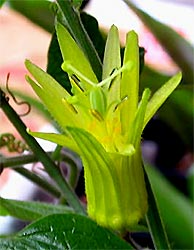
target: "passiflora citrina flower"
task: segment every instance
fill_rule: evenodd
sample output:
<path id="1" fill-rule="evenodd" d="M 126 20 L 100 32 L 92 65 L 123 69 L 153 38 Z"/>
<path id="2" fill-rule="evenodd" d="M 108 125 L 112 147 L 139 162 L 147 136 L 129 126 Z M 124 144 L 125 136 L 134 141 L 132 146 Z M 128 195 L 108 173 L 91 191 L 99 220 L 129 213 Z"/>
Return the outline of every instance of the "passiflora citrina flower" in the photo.
<path id="1" fill-rule="evenodd" d="M 61 68 L 68 73 L 72 88 L 72 93 L 70 94 L 55 81 L 52 77 L 27 60 L 25 65 L 36 81 L 27 76 L 27 80 L 61 127 L 63 134 L 49 134 L 31 132 L 34 136 L 49 140 L 72 149 L 80 155 L 84 165 L 86 193 L 88 204 L 87 208 L 89 216 L 103 226 L 117 230 L 125 230 L 137 225 L 140 220 L 146 214 L 148 207 L 146 190 L 142 165 L 141 150 L 140 145 L 142 132 L 147 123 L 166 99 L 176 87 L 180 81 L 181 77 L 181 72 L 173 77 L 166 83 L 150 98 L 151 93 L 149 89 L 145 89 L 141 98 L 139 98 L 139 52 L 137 35 L 134 31 L 130 31 L 127 36 L 123 62 L 121 64 L 119 37 L 117 28 L 113 25 L 108 34 L 104 55 L 102 75 L 102 81 L 98 82 L 97 78 L 91 67 L 89 62 L 85 55 L 65 28 L 61 24 L 56 25 L 57 36 L 64 61 Z"/>

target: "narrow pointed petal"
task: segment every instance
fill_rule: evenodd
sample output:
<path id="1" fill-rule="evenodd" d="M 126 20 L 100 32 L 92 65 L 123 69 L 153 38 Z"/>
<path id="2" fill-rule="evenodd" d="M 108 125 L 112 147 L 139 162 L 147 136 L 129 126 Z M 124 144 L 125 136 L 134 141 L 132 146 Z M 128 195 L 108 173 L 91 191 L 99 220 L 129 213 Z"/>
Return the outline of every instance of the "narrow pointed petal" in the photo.
<path id="1" fill-rule="evenodd" d="M 179 84 L 181 80 L 182 76 L 181 72 L 179 72 L 163 85 L 160 89 L 156 91 L 150 100 L 147 106 L 144 122 L 143 129 L 149 121 L 154 115 L 156 112 L 166 100 Z"/>
<path id="2" fill-rule="evenodd" d="M 143 128 L 143 124 L 146 110 L 147 106 L 151 91 L 149 89 L 145 89 L 143 93 L 142 98 L 139 104 L 138 109 L 136 113 L 135 119 L 134 119 L 132 127 L 133 131 L 133 134 L 131 136 L 130 143 L 134 145 L 135 147 L 139 146 L 141 138 L 141 136 Z"/>
<path id="3" fill-rule="evenodd" d="M 33 136 L 37 138 L 43 139 L 57 144 L 68 148 L 79 154 L 80 152 L 80 151 L 75 142 L 68 136 L 63 134 L 47 133 L 37 132 L 33 132 L 29 130 L 28 129 L 28 133 Z"/>
<path id="4" fill-rule="evenodd" d="M 91 66 L 88 60 L 81 49 L 79 47 L 64 26 L 59 23 L 57 23 L 56 26 L 57 35 L 59 43 L 63 58 L 64 61 L 66 61 L 70 62 L 72 66 L 76 68 L 80 73 L 86 76 L 87 76 L 88 79 L 93 82 L 96 83 L 98 82 L 97 78 L 93 71 Z"/>
<path id="5" fill-rule="evenodd" d="M 57 83 L 53 89 L 51 91 L 49 87 L 47 88 L 43 88 L 29 77 L 27 75 L 26 79 L 30 84 L 33 89 L 42 101 L 50 113 L 57 122 L 60 127 L 64 130 L 65 129 L 67 124 L 70 125 L 74 125 L 76 124 L 75 119 L 75 115 L 71 109 L 69 108 L 67 103 L 63 102 L 62 96 L 61 96 L 63 92 L 63 87 L 62 90 L 59 95 L 58 87 L 60 87 L 61 86 Z M 47 81 L 48 86 L 49 85 L 50 81 Z"/>
<path id="6" fill-rule="evenodd" d="M 103 65 L 102 79 L 104 79 L 110 76 L 110 75 L 114 69 L 117 69 L 121 67 L 121 61 L 120 48 L 119 33 L 117 27 L 114 25 L 113 24 L 111 28 L 109 31 L 108 36 L 106 42 L 105 50 L 104 54 Z"/>
<path id="7" fill-rule="evenodd" d="M 132 70 L 131 68 L 127 69 L 122 73 L 121 86 L 121 100 L 127 97 L 127 99 L 123 104 L 123 106 L 121 112 L 121 116 L 122 132 L 124 135 L 129 133 L 130 129 L 130 125 L 134 119 L 138 104 L 139 79 L 139 54 L 138 39 L 137 35 L 134 31 L 130 31 L 127 35 L 126 48 L 125 47 L 124 57 L 124 61 L 123 65 L 128 64 L 126 63 L 131 62 L 133 63 Z"/>
<path id="8" fill-rule="evenodd" d="M 31 62 L 32 61 L 26 60 L 25 63 L 25 65 L 28 70 L 32 75 L 34 78 L 38 83 L 41 88 L 47 90 L 47 92 L 53 93 L 51 92 L 54 91 L 57 95 L 57 97 L 66 98 L 68 98 L 70 95 L 57 81 L 44 71 L 36 65 Z"/>
<path id="9" fill-rule="evenodd" d="M 109 31 L 106 43 L 104 56 L 103 63 L 103 72 L 102 79 L 105 79 L 110 76 L 110 74 L 116 69 L 120 69 L 121 65 L 120 44 L 119 35 L 117 27 L 113 25 Z M 120 78 L 121 74 L 120 74 L 112 81 L 114 82 L 110 81 L 104 86 L 106 88 L 104 89 L 109 89 L 107 104 L 108 106 L 115 101 L 121 100 L 120 99 Z M 110 86 L 111 83 L 111 88 Z"/>
<path id="10" fill-rule="evenodd" d="M 109 31 L 106 43 L 104 56 L 103 63 L 103 72 L 102 79 L 104 79 L 108 77 L 112 72 L 115 68 L 120 68 L 121 66 L 120 46 L 119 36 L 117 27 L 113 25 Z"/>

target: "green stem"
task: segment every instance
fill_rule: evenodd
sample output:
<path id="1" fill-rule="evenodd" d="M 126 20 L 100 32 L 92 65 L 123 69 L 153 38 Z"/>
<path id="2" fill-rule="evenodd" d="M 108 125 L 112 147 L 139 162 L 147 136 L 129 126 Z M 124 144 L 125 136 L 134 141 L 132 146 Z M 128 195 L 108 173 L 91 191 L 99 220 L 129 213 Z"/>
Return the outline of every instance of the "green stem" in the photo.
<path id="1" fill-rule="evenodd" d="M 74 162 L 75 161 L 66 156 L 62 156 L 62 160 L 63 160 L 67 163 L 69 164 L 69 184 L 72 185 L 70 186 L 74 188 L 76 187 L 79 175 L 79 172 L 77 164 Z"/>
<path id="2" fill-rule="evenodd" d="M 83 25 L 79 15 L 73 8 L 70 0 L 65 0 L 67 1 L 61 0 L 57 0 L 58 5 L 60 8 L 63 14 L 63 18 L 60 18 L 63 20 L 60 20 L 69 30 L 71 34 L 82 49 L 90 62 L 91 65 L 99 81 L 101 80 L 102 76 L 102 64 L 100 59 L 91 40 L 86 31 Z"/>
<path id="3" fill-rule="evenodd" d="M 23 155 L 12 157 L 1 157 L 1 163 L 0 163 L 2 168 L 15 167 L 22 165 L 24 165 L 30 163 L 36 162 L 38 161 L 37 157 L 33 154 L 29 154 L 27 155 Z"/>
<path id="4" fill-rule="evenodd" d="M 8 158 L 2 157 L 1 158 L 0 166 L 2 169 L 7 168 L 11 168 L 16 172 L 17 172 L 28 179 L 29 180 L 36 184 L 40 187 L 44 189 L 44 190 L 52 195 L 57 198 L 60 198 L 61 195 L 58 189 L 57 189 L 52 185 L 48 182 L 30 171 L 20 166 L 30 163 L 33 163 L 38 161 L 37 157 L 33 154 L 28 154 L 30 155 L 26 155 L 11 157 Z"/>
<path id="5" fill-rule="evenodd" d="M 36 184 L 44 190 L 49 193 L 53 196 L 57 198 L 60 198 L 61 195 L 58 189 L 56 188 L 48 182 L 35 174 L 30 171 L 26 169 L 21 167 L 16 167 L 18 168 L 14 168 L 13 170 L 18 173 L 25 177 L 29 180 Z"/>
<path id="6" fill-rule="evenodd" d="M 75 193 L 63 177 L 60 171 L 60 170 L 54 163 L 51 159 L 44 151 L 37 142 L 32 136 L 28 134 L 26 130 L 27 128 L 15 111 L 9 104 L 5 96 L 5 94 L 1 89 L 0 91 L 0 99 L 1 101 L 0 106 L 8 118 L 15 127 L 26 142 L 31 149 L 34 154 L 36 155 L 40 162 L 44 165 L 45 169 L 52 179 L 55 181 L 61 192 L 75 211 L 81 214 L 85 214 L 85 211 L 78 198 Z"/>
<path id="7" fill-rule="evenodd" d="M 55 161 L 59 159 L 60 158 L 62 146 L 61 145 L 57 145 L 54 151 L 52 152 L 51 157 L 53 161 Z"/>
<path id="8" fill-rule="evenodd" d="M 63 161 L 69 165 L 68 168 L 69 173 L 68 174 L 68 182 L 71 187 L 74 188 L 76 187 L 79 176 L 79 171 L 78 166 L 75 161 L 74 159 L 73 159 L 67 154 L 61 151 L 62 150 L 62 146 L 58 145 L 57 146 L 54 151 L 53 151 L 51 156 L 53 161 L 58 160 Z"/>

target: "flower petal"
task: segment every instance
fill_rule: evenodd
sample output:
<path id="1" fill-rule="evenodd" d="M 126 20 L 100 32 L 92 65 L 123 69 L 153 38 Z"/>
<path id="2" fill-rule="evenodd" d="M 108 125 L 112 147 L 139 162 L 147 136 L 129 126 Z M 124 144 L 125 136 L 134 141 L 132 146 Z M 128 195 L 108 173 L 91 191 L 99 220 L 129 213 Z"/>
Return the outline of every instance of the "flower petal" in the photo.
<path id="1" fill-rule="evenodd" d="M 179 72 L 163 85 L 160 89 L 156 91 L 148 103 L 145 115 L 143 127 L 144 128 L 149 121 L 160 107 L 174 90 L 177 87 L 181 80 L 182 76 L 181 72 Z"/>
<path id="2" fill-rule="evenodd" d="M 64 92 L 62 87 L 57 83 L 56 83 L 55 87 L 53 87 L 51 91 L 50 86 L 50 82 L 52 81 L 46 81 L 48 88 L 43 87 L 35 82 L 29 77 L 27 75 L 26 79 L 30 84 L 36 93 L 42 101 L 50 113 L 54 118 L 62 129 L 64 130 L 66 127 L 66 125 L 74 125 L 78 122 L 75 119 L 75 115 L 73 111 L 69 108 L 68 103 L 63 102 L 62 95 Z M 44 72 L 44 74 L 40 73 L 43 77 L 47 75 L 48 74 Z M 36 78 L 38 74 L 36 71 Z M 61 90 L 60 95 L 59 92 L 60 88 Z"/>
<path id="3" fill-rule="evenodd" d="M 130 140 L 130 144 L 131 143 L 136 147 L 134 148 L 138 147 L 141 140 L 141 136 L 143 127 L 143 123 L 145 115 L 146 109 L 150 95 L 150 91 L 148 88 L 144 90 L 141 101 L 140 101 L 137 112 L 136 113 L 135 118 L 133 122 L 132 128 L 132 132 Z"/>
<path id="4" fill-rule="evenodd" d="M 56 27 L 57 35 L 61 51 L 63 58 L 64 61 L 67 61 L 74 67 L 83 75 L 87 76 L 87 78 L 91 81 L 95 83 L 99 82 L 98 81 L 87 58 L 86 57 L 83 52 L 76 43 L 64 26 L 57 22 Z M 88 84 L 85 85 L 88 86 Z"/>
<path id="5" fill-rule="evenodd" d="M 126 48 L 125 47 L 124 57 L 124 61 L 123 65 L 124 67 L 127 63 L 132 62 L 133 64 L 132 68 L 127 69 L 123 71 L 122 75 L 121 84 L 121 100 L 127 97 L 127 101 L 123 102 L 123 106 L 121 112 L 121 116 L 122 132 L 124 135 L 129 133 L 131 124 L 134 119 L 138 104 L 139 79 L 139 54 L 138 39 L 137 35 L 134 31 L 130 31 L 127 35 Z"/>
<path id="6" fill-rule="evenodd" d="M 90 216 L 97 221 L 100 225 L 113 227 L 117 227 L 121 223 L 119 217 L 114 215 L 121 214 L 118 198 L 120 193 L 116 184 L 118 181 L 114 179 L 117 175 L 114 164 L 109 155 L 104 149 L 100 143 L 89 133 L 81 129 L 69 127 L 67 129 L 80 149 L 81 153 L 81 157 L 83 162 L 85 174 L 86 191 L 88 203 L 88 212 Z M 107 206 L 107 204 L 112 204 L 111 206 Z"/>
<path id="7" fill-rule="evenodd" d="M 50 141 L 59 145 L 64 146 L 70 149 L 79 154 L 80 152 L 80 151 L 75 142 L 68 136 L 63 134 L 47 133 L 37 132 L 33 132 L 28 129 L 27 128 L 27 132 L 31 135 L 38 138 Z"/>
<path id="8" fill-rule="evenodd" d="M 38 82 L 42 89 L 46 89 L 47 91 L 52 93 L 53 89 L 57 95 L 57 97 L 66 98 L 68 98 L 70 95 L 55 79 L 45 72 L 40 68 L 36 65 L 31 62 L 32 61 L 26 60 L 25 63 L 25 65 L 28 70 L 32 75 L 37 82 Z"/>
<path id="9" fill-rule="evenodd" d="M 117 27 L 114 25 L 113 24 L 110 30 L 109 29 L 108 37 L 107 37 L 105 49 L 103 63 L 103 70 L 102 79 L 104 79 L 110 76 L 110 75 L 115 68 L 120 68 L 121 66 L 120 46 L 119 36 Z"/>

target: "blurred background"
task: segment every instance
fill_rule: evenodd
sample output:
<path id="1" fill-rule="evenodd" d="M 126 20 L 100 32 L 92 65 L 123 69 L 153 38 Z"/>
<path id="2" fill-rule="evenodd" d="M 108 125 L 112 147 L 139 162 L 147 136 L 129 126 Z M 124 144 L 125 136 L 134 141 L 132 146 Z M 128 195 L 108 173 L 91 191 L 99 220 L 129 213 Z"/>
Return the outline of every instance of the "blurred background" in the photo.
<path id="1" fill-rule="evenodd" d="M 12 0 L 4 4 L 0 11 L 0 87 L 5 89 L 7 73 L 10 73 L 9 84 L 9 88 L 16 91 L 23 92 L 29 96 L 36 98 L 33 92 L 25 80 L 26 70 L 24 64 L 25 58 L 29 59 L 45 70 L 47 66 L 47 54 L 51 39 L 52 27 L 46 17 L 41 16 L 43 12 L 39 6 L 36 10 L 36 15 L 45 20 L 46 29 L 35 24 L 25 16 L 30 16 L 30 10 L 26 7 L 24 2 L 32 2 L 35 6 L 38 1 L 16 1 Z M 179 130 L 173 128 L 171 124 L 157 116 L 146 128 L 143 137 L 142 149 L 145 158 L 148 162 L 157 166 L 167 178 L 180 192 L 189 197 L 191 192 L 187 182 L 189 176 L 193 176 L 193 132 L 189 133 L 189 139 L 184 139 Z M 145 48 L 145 64 L 165 77 L 176 73 L 179 69 L 162 47 L 156 38 L 150 30 L 139 18 L 132 10 L 128 8 L 124 2 L 120 0 L 91 0 L 85 2 L 83 9 L 96 18 L 103 33 L 106 33 L 113 23 L 119 28 L 121 42 L 124 46 L 126 33 L 133 28 L 139 34 L 139 45 Z M 192 0 L 170 0 L 143 0 L 145 1 L 135 0 L 136 5 L 155 19 L 171 27 L 191 44 L 194 45 L 194 30 L 192 27 L 194 19 L 194 4 Z M 49 197 L 42 195 L 41 191 L 30 182 L 13 171 L 5 169 L 0 178 L 0 192 L 2 197 L 6 198 L 26 200 L 31 199 L 36 199 L 49 201 Z M 31 113 L 24 117 L 23 120 L 27 126 L 33 131 L 51 131 L 55 129 L 42 114 L 32 107 Z M 11 132 L 16 138 L 21 139 L 17 132 L 10 123 L 0 109 L 0 134 Z M 12 220 L 5 219 L 0 216 L 0 233 L 10 232 L 10 225 L 13 227 Z M 24 113 L 27 107 L 24 105 L 18 106 L 10 97 L 10 102 L 18 113 Z M 39 140 L 45 150 L 53 150 L 55 146 L 53 144 Z M 77 190 L 80 196 L 84 194 L 83 187 L 83 178 L 80 179 Z M 14 155 L 2 147 L 0 153 L 7 156 Z M 193 125 L 193 120 L 189 119 L 189 125 L 190 132 Z M 187 98 L 181 102 L 187 104 Z M 190 103 L 190 109 L 193 109 L 193 103 Z M 18 229 L 16 225 L 12 230 Z M 27 167 L 31 169 L 32 165 Z M 39 196 L 34 194 L 38 192 Z"/>

